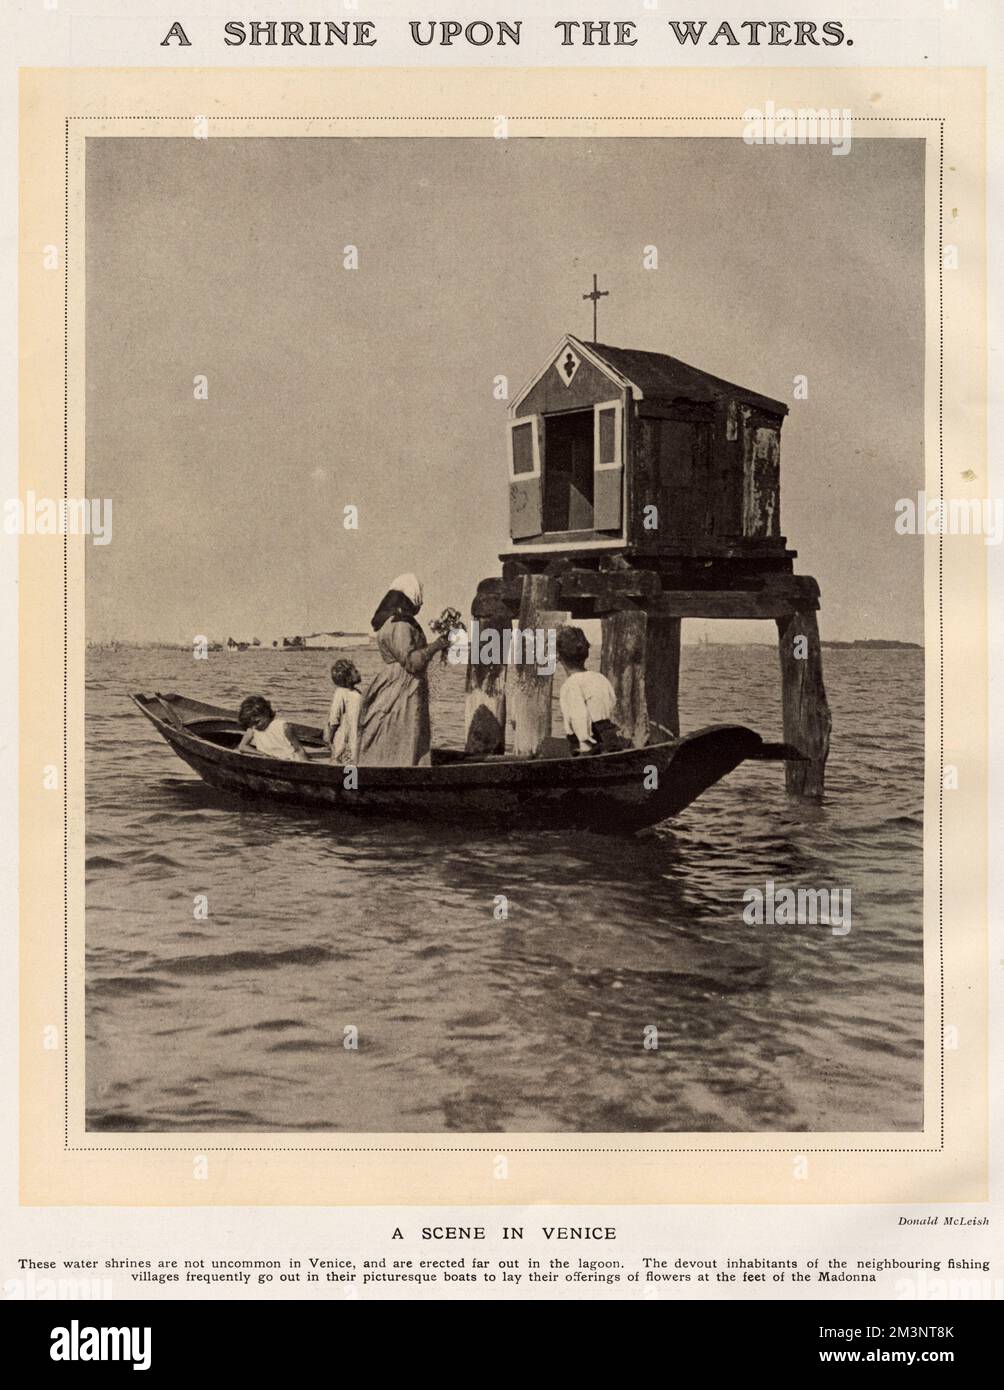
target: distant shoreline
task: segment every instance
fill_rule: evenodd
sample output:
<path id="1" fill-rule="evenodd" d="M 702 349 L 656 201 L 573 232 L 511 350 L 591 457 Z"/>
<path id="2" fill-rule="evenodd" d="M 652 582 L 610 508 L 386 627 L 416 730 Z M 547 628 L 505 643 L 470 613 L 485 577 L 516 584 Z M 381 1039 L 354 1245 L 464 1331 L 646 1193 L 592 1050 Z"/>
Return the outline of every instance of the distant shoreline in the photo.
<path id="1" fill-rule="evenodd" d="M 331 634 L 343 639 L 324 646 L 261 645 L 231 650 L 243 655 L 249 652 L 288 652 L 333 651 L 372 646 L 370 633 Z M 923 650 L 923 644 L 895 639 L 858 639 L 850 640 L 822 639 L 821 648 L 861 650 Z M 191 644 L 153 640 L 145 641 L 110 639 L 88 639 L 87 648 L 100 649 L 160 650 L 191 651 Z M 730 642 L 703 641 L 682 643 L 687 648 L 712 647 L 724 648 L 754 646 L 774 647 L 774 643 L 768 640 L 760 641 Z M 227 651 L 225 643 L 211 644 L 211 651 Z"/>
<path id="2" fill-rule="evenodd" d="M 365 633 L 332 634 L 342 639 L 323 645 L 257 643 L 244 643 L 239 647 L 228 648 L 225 642 L 211 641 L 208 650 L 218 653 L 228 651 L 242 655 L 251 652 L 286 653 L 290 652 L 333 651 L 358 648 L 371 645 L 370 635 Z M 191 652 L 194 644 L 155 640 L 143 640 L 111 639 L 88 639 L 86 645 L 93 649 L 162 650 Z"/>
<path id="3" fill-rule="evenodd" d="M 851 641 L 829 640 L 821 640 L 820 644 L 822 648 L 853 649 L 899 650 L 900 649 L 923 650 L 922 644 L 891 639 L 856 639 Z"/>

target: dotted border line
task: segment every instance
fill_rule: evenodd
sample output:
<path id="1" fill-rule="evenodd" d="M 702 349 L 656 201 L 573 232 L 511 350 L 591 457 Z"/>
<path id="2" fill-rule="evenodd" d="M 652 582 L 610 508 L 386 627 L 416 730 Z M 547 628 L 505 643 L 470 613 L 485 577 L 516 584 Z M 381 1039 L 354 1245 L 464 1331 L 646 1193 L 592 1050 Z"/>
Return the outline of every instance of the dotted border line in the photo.
<path id="1" fill-rule="evenodd" d="M 941 1096 L 940 1141 L 936 1148 L 548 1148 L 499 1144 L 492 1148 L 442 1148 L 330 1145 L 297 1145 L 283 1148 L 257 1144 L 229 1145 L 141 1145 L 117 1147 L 70 1145 L 70 1035 L 67 1022 L 70 1003 L 70 839 L 68 835 L 67 737 L 67 692 L 68 604 L 67 539 L 63 536 L 63 899 L 64 1151 L 68 1154 L 642 1154 L 680 1155 L 697 1154 L 941 1154 L 944 1146 L 944 537 L 937 538 L 937 605 L 939 609 L 940 696 L 939 703 L 939 804 L 937 810 L 937 909 L 939 936 L 941 1008 Z M 193 115 L 72 115 L 64 121 L 63 490 L 67 497 L 70 477 L 70 257 L 70 121 L 193 121 Z M 866 115 L 854 121 L 937 121 L 940 125 L 937 201 L 939 248 L 937 287 L 939 294 L 939 394 L 937 400 L 940 492 L 944 493 L 944 135 L 945 118 L 940 115 Z M 208 119 L 223 121 L 495 121 L 496 115 L 276 115 L 234 115 Z M 728 115 L 509 115 L 509 121 L 738 121 L 746 118 Z"/>
<path id="2" fill-rule="evenodd" d="M 945 982 L 944 937 L 944 710 L 945 706 L 944 597 L 944 536 L 942 527 L 938 535 L 939 666 L 939 750 L 938 869 L 939 964 L 940 974 L 940 1143 L 944 1149 L 945 1121 Z M 940 127 L 939 154 L 939 386 L 938 390 L 939 422 L 938 428 L 939 450 L 939 497 L 944 498 L 944 434 L 943 417 L 944 395 L 944 225 L 943 206 L 944 184 L 944 122 Z"/>
<path id="3" fill-rule="evenodd" d="M 69 930 L 68 915 L 68 594 L 68 536 L 64 529 L 63 540 L 63 685 L 62 698 L 63 720 L 63 903 L 64 920 L 63 945 L 64 969 L 63 1033 L 64 1047 L 64 1148 L 69 1144 L 69 1040 L 68 995 Z M 64 123 L 64 284 L 63 479 L 64 503 L 68 502 L 68 407 L 69 385 L 69 327 L 68 310 L 69 288 L 69 120 Z"/>
<path id="4" fill-rule="evenodd" d="M 494 1147 L 446 1148 L 424 1147 L 371 1147 L 305 1146 L 287 1147 L 247 1146 L 203 1146 L 181 1147 L 154 1146 L 134 1147 L 102 1147 L 68 1146 L 65 1151 L 93 1154 L 108 1153 L 177 1152 L 203 1154 L 213 1152 L 246 1152 L 282 1154 L 306 1152 L 353 1153 L 462 1153 L 504 1155 L 527 1153 L 574 1155 L 635 1154 L 761 1154 L 777 1154 L 890 1153 L 939 1153 L 941 1148 L 904 1148 L 886 1149 L 864 1148 L 823 1149 L 813 1148 L 698 1148 L 686 1149 L 646 1148 L 583 1148 L 515 1147 L 500 1145 Z"/>
<path id="5" fill-rule="evenodd" d="M 248 115 L 208 116 L 189 113 L 182 115 L 115 115 L 111 116 L 81 115 L 68 117 L 67 121 L 148 121 L 167 120 L 190 121 L 201 119 L 220 122 L 237 121 L 312 121 L 316 122 L 399 121 L 496 121 L 502 117 L 514 121 L 613 121 L 636 122 L 710 121 L 723 122 L 750 119 L 745 115 L 730 115 L 614 116 L 601 113 L 553 116 L 495 112 L 491 114 L 401 116 L 397 115 Z M 944 122 L 944 116 L 856 116 L 852 114 L 852 124 L 867 122 Z"/>

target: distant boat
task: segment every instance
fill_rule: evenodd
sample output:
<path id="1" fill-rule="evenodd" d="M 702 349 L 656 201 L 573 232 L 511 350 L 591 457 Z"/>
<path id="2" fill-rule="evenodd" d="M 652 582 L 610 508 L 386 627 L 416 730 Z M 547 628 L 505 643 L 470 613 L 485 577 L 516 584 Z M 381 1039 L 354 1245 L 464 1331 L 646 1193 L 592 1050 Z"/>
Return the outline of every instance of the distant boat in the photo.
<path id="1" fill-rule="evenodd" d="M 264 641 L 254 636 L 249 642 L 228 637 L 225 644 L 211 644 L 211 650 L 225 650 L 231 654 L 251 650 L 279 650 L 283 651 L 334 650 L 370 645 L 370 634 L 363 632 L 336 631 L 288 636 Z"/>
<path id="2" fill-rule="evenodd" d="M 364 632 L 351 632 L 332 630 L 307 634 L 301 639 L 304 647 L 309 650 L 335 650 L 345 647 L 353 647 L 369 644 L 369 634 Z"/>
<path id="3" fill-rule="evenodd" d="M 356 769 L 357 787 L 346 787 L 345 768 L 327 760 L 289 761 L 236 751 L 243 732 L 233 711 L 170 694 L 132 694 L 132 701 L 176 753 L 211 787 L 245 796 L 308 806 L 323 812 L 386 816 L 421 821 L 498 824 L 514 829 L 553 827 L 589 828 L 604 833 L 635 832 L 675 815 L 747 759 L 800 758 L 796 751 L 782 744 L 765 744 L 757 733 L 741 725 L 719 725 L 649 746 L 586 757 L 474 757 L 455 750 L 433 750 L 431 767 L 377 767 Z M 325 749 L 320 728 L 292 725 L 305 750 Z"/>

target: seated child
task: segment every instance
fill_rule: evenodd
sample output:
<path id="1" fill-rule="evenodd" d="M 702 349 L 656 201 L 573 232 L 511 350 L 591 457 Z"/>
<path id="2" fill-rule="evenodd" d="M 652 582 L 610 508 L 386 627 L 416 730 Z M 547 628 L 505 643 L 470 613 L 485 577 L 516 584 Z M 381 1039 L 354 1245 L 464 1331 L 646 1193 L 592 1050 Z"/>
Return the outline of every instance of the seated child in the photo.
<path id="1" fill-rule="evenodd" d="M 238 712 L 238 719 L 245 732 L 238 748 L 239 752 L 255 752 L 272 758 L 308 761 L 307 756 L 288 722 L 278 717 L 269 702 L 263 696 L 249 696 L 242 703 Z"/>
<path id="2" fill-rule="evenodd" d="M 559 700 L 568 741 L 574 756 L 617 751 L 631 746 L 620 734 L 612 718 L 616 711 L 616 694 L 609 680 L 599 672 L 587 672 L 584 666 L 590 650 L 588 639 L 579 627 L 563 626 L 557 632 L 556 653 L 567 677 L 561 689 Z"/>
<path id="3" fill-rule="evenodd" d="M 362 678 L 352 660 L 343 659 L 335 662 L 331 669 L 331 677 L 335 690 L 327 722 L 324 729 L 324 740 L 330 747 L 330 755 L 333 762 L 354 765 L 358 762 L 359 716 L 362 704 L 362 696 L 357 688 Z"/>

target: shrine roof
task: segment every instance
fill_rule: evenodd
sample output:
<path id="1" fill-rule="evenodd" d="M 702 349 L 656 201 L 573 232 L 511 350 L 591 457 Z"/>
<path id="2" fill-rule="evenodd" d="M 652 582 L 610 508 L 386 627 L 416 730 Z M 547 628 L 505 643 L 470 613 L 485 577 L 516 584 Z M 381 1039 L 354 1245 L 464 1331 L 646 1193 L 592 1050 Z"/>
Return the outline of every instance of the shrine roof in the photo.
<path id="1" fill-rule="evenodd" d="M 667 399 L 683 398 L 704 401 L 732 397 L 775 414 L 785 415 L 789 409 L 785 403 L 719 378 L 665 354 L 576 339 L 569 340 L 578 343 L 637 389 L 644 398 Z"/>

